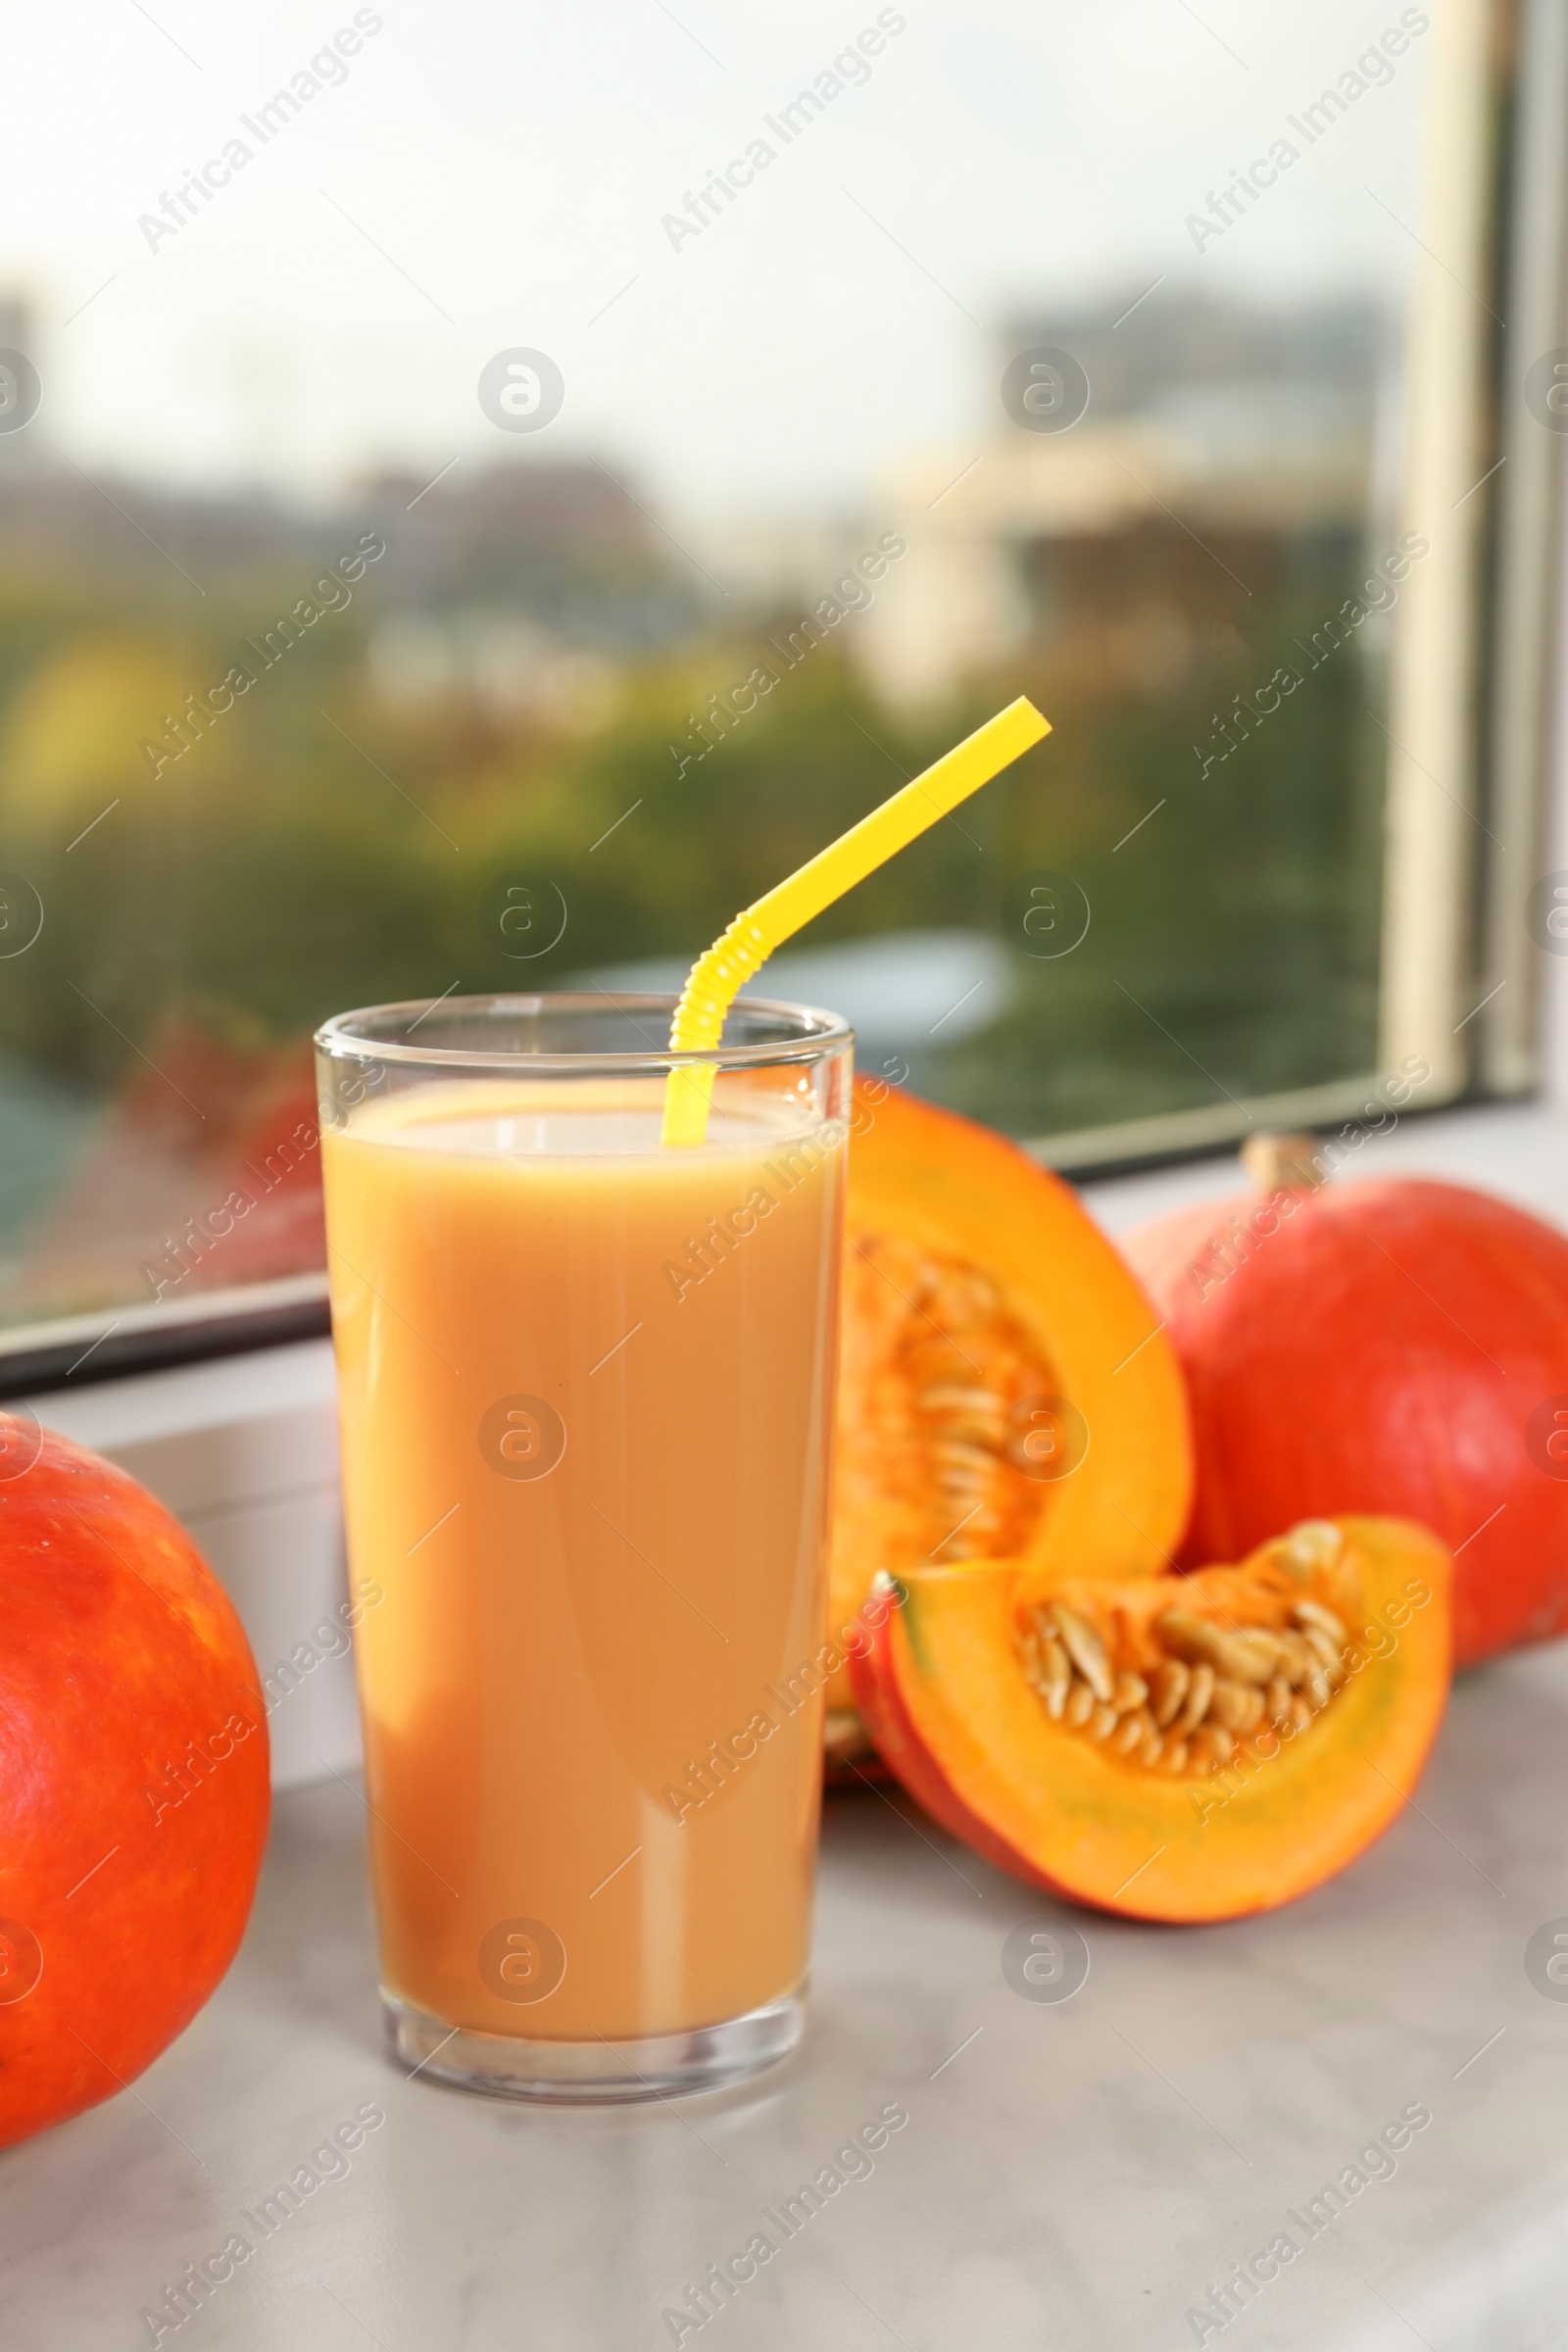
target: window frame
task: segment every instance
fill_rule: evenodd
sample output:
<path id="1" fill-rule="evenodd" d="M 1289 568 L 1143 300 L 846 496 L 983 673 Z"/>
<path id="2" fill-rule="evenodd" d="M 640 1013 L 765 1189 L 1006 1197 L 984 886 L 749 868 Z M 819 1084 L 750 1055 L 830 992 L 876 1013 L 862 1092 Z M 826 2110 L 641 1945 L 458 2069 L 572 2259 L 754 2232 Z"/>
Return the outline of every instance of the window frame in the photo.
<path id="1" fill-rule="evenodd" d="M 1414 279 L 1401 402 L 1407 433 L 1396 531 L 1425 531 L 1434 552 L 1406 580 L 1390 668 L 1378 1069 L 1311 1087 L 1032 1140 L 1027 1147 L 1048 1165 L 1086 1180 L 1199 1155 L 1261 1126 L 1319 1127 L 1353 1118 L 1408 1054 L 1431 1066 L 1410 1115 L 1427 1116 L 1462 1102 L 1529 1097 L 1541 1084 L 1543 973 L 1522 905 L 1550 836 L 1548 786 L 1564 700 L 1558 692 L 1568 521 L 1562 436 L 1544 430 L 1523 403 L 1522 379 L 1534 359 L 1568 340 L 1568 13 L 1554 0 L 1447 0 L 1439 16 L 1428 122 L 1429 229 L 1434 245 Z M 1505 304 L 1500 318 L 1482 293 Z"/>

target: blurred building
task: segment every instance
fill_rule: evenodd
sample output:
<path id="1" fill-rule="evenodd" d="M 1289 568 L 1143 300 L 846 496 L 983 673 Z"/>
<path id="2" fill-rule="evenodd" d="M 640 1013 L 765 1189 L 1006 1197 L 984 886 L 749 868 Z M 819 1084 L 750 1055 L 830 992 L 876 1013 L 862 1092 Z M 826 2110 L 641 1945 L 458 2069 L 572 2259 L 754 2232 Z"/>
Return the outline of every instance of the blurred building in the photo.
<path id="1" fill-rule="evenodd" d="M 118 596 L 188 597 L 190 582 L 246 610 L 306 589 L 317 569 L 373 529 L 388 551 L 362 588 L 374 685 L 396 707 L 463 700 L 494 717 L 591 727 L 606 716 L 630 662 L 718 627 L 792 625 L 892 526 L 908 544 L 835 642 L 887 702 L 934 702 L 1027 650 L 1069 664 L 1081 683 L 1152 691 L 1177 684 L 1204 642 L 1227 640 L 1240 611 L 1279 586 L 1303 548 L 1336 540 L 1350 554 L 1365 525 L 1384 361 L 1385 320 L 1370 302 L 1272 310 L 1154 293 L 1110 324 L 1114 310 L 1017 317 L 997 335 L 993 384 L 1021 352 L 1067 350 L 1089 381 L 1088 410 L 1064 431 L 1025 430 L 992 390 L 989 426 L 968 443 L 894 452 L 864 514 L 682 515 L 666 536 L 640 492 L 592 460 L 464 457 L 433 479 L 390 471 L 363 480 L 330 508 L 246 488 L 216 494 L 168 490 L 74 466 L 50 445 L 47 405 L 27 430 L 0 437 L 0 561 L 10 573 Z M 41 329 L 25 297 L 0 294 L 0 343 L 33 351 Z"/>
<path id="2" fill-rule="evenodd" d="M 394 707 L 460 698 L 501 722 L 528 717 L 580 728 L 607 715 L 622 662 L 690 633 L 707 611 L 708 589 L 652 521 L 638 496 L 595 463 L 511 457 L 491 464 L 466 456 L 435 479 L 387 471 L 355 484 L 340 501 L 311 505 L 265 490 L 181 491 L 73 464 L 50 443 L 46 408 L 25 430 L 0 437 L 0 564 L 9 575 L 80 592 L 91 605 L 188 602 L 193 588 L 262 621 L 299 594 L 368 530 L 379 534 L 387 554 L 357 591 L 370 619 L 369 666 L 378 689 Z M 37 349 L 37 318 L 24 297 L 0 294 L 0 348 Z"/>
<path id="3" fill-rule="evenodd" d="M 914 453 L 895 463 L 878 503 L 910 544 L 855 628 L 855 658 L 887 701 L 937 700 L 1031 644 L 1070 665 L 1082 683 L 1176 684 L 1206 630 L 1223 633 L 1264 587 L 1276 588 L 1303 540 L 1342 539 L 1351 554 L 1364 528 L 1382 368 L 1382 319 L 1370 303 L 1277 313 L 1153 296 L 1111 328 L 1104 316 L 1018 318 L 999 341 L 997 379 L 1016 355 L 1041 347 L 1068 351 L 1089 378 L 1088 410 L 1067 430 L 1035 432 L 1012 420 L 998 397 L 994 430 L 980 442 Z"/>
<path id="4" fill-rule="evenodd" d="M 409 707 L 457 696 L 471 701 L 500 722 L 529 717 L 574 728 L 591 728 L 609 715 L 623 662 L 690 634 L 707 608 L 703 584 L 659 532 L 634 493 L 594 463 L 510 462 L 483 467 L 466 460 L 431 486 L 402 475 L 380 475 L 357 489 L 353 502 L 356 526 L 376 529 L 393 557 L 378 579 L 370 665 L 379 692 L 390 704 Z"/>

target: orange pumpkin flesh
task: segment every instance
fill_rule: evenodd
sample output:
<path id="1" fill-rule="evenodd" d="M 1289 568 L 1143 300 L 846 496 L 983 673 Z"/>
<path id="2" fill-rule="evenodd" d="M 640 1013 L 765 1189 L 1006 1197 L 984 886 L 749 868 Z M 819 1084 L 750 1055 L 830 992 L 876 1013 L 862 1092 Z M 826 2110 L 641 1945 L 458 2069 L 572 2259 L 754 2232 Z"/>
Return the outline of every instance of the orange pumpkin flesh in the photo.
<path id="1" fill-rule="evenodd" d="M 851 1667 L 861 1715 L 886 1761 L 935 1818 L 1013 1876 L 1077 1901 L 1149 1920 L 1218 1921 L 1279 1906 L 1327 1880 L 1367 1847 L 1397 1814 L 1422 1766 L 1445 1708 L 1450 1667 L 1449 1554 L 1421 1527 L 1389 1519 L 1346 1518 L 1333 1522 L 1345 1540 L 1345 1568 L 1306 1588 L 1280 1562 L 1285 1543 L 1262 1546 L 1240 1566 L 1125 1584 L 1053 1578 L 1034 1567 L 999 1562 L 908 1571 L 897 1581 L 904 1600 L 862 1644 Z M 1293 1738 L 1264 1732 L 1243 1746 L 1235 1762 L 1200 1779 L 1148 1768 L 1052 1718 L 1019 1661 L 1028 1609 L 1057 1599 L 1097 1626 L 1126 1663 L 1147 1655 L 1152 1622 L 1174 1603 L 1216 1624 L 1283 1627 L 1302 1590 L 1329 1596 L 1351 1635 L 1347 1677 L 1320 1713 Z"/>
<path id="2" fill-rule="evenodd" d="M 998 1134 L 879 1083 L 858 1086 L 849 1171 L 831 1593 L 835 1631 L 855 1617 L 876 1573 L 1005 1555 L 1056 1570 L 1135 1576 L 1161 1571 L 1181 1535 L 1190 1504 L 1191 1453 L 1182 1378 L 1142 1290 L 1069 1188 Z M 829 1689 L 830 1710 L 854 1706 L 845 1671 Z"/>

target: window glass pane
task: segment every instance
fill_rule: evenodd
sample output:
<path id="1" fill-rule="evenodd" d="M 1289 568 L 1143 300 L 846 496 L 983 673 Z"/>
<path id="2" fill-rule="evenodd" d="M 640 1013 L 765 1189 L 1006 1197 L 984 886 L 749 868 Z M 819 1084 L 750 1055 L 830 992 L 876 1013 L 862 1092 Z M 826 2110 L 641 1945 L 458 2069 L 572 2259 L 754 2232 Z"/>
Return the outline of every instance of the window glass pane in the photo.
<path id="1" fill-rule="evenodd" d="M 140 13 L 93 5 L 14 28 L 14 85 L 39 94 L 9 125 L 12 267 L 0 325 L 0 1320 L 15 1325 L 301 1274 L 321 1255 L 307 1035 L 345 1005 L 453 990 L 670 984 L 737 909 L 1003 702 L 1028 691 L 1055 723 L 1051 740 L 820 922 L 758 986 L 833 1004 L 858 1023 L 862 1059 L 1022 1137 L 1046 1136 L 1351 1076 L 1375 1060 L 1388 654 L 1400 597 L 1401 348 L 1424 224 L 1422 131 L 1440 7 L 1232 0 L 793 10 L 769 23 L 703 1 L 610 0 L 589 15 L 475 6 L 455 21 L 362 9 Z M 60 170 L 63 91 L 70 90 L 73 170 Z"/>

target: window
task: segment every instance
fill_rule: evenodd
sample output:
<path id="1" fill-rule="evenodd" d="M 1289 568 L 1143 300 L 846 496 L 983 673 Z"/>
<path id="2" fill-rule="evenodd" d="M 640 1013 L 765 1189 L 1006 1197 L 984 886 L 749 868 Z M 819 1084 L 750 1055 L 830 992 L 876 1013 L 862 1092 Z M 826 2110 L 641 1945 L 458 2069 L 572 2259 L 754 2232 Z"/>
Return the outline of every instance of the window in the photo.
<path id="1" fill-rule="evenodd" d="M 702 1 L 614 0 L 591 22 L 480 6 L 458 24 L 367 6 L 232 21 L 95 5 L 90 39 L 44 14 L 17 33 L 25 87 L 71 92 L 73 171 L 60 172 L 60 100 L 13 125 L 12 272 L 0 311 L 0 1310 L 12 1386 L 320 1326 L 324 1311 L 309 1032 L 346 1006 L 465 990 L 670 985 L 738 908 L 1011 695 L 1028 691 L 1055 723 L 1050 742 L 828 915 L 758 984 L 850 1013 L 861 1058 L 1083 1170 L 1221 1142 L 1259 1118 L 1348 1116 L 1381 1072 L 1420 1066 L 1419 1103 L 1532 1084 L 1532 938 L 1557 459 L 1568 395 L 1559 313 L 1564 24 L 1544 4 L 1170 1 L 795 10 L 766 24 Z"/>

